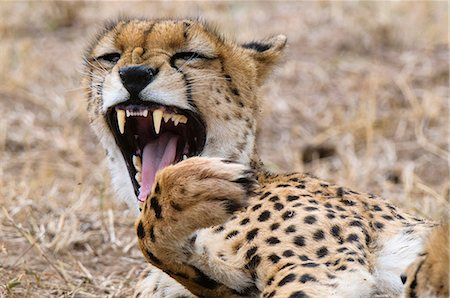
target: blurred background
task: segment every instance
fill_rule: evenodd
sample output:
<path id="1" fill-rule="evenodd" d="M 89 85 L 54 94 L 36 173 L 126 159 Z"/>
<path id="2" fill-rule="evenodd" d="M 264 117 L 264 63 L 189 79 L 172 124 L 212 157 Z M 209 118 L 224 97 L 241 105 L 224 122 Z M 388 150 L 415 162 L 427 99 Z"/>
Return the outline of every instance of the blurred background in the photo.
<path id="1" fill-rule="evenodd" d="M 145 263 L 136 246 L 133 217 L 122 203 L 114 201 L 104 160 L 104 152 L 88 126 L 85 99 L 80 85 L 82 53 L 104 20 L 123 15 L 142 17 L 200 16 L 215 23 L 225 34 L 242 42 L 282 33 L 288 35 L 288 46 L 283 59 L 260 93 L 264 102 L 259 132 L 259 148 L 266 165 L 275 171 L 309 171 L 320 177 L 355 189 L 379 194 L 415 215 L 440 220 L 449 210 L 449 164 L 448 159 L 449 107 L 448 3 L 444 1 L 396 2 L 164 2 L 0 2 L 0 297 L 128 297 Z"/>

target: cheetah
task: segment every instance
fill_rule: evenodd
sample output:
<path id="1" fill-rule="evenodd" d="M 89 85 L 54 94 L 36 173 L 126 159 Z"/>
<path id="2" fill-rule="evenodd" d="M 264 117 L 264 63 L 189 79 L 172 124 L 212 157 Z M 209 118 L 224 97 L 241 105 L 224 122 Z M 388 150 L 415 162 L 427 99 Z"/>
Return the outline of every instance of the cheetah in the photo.
<path id="1" fill-rule="evenodd" d="M 411 298 L 417 297 L 420 298 L 428 298 L 449 297 L 449 247 L 449 222 L 435 229 L 431 234 L 423 252 L 413 263 L 408 266 L 405 273 L 401 276 L 402 282 L 406 285 L 404 297 Z"/>
<path id="2" fill-rule="evenodd" d="M 287 40 L 283 34 L 261 40 L 240 44 L 224 37 L 211 24 L 195 19 L 129 19 L 111 22 L 100 32 L 86 52 L 84 85 L 88 95 L 88 111 L 91 125 L 105 148 L 114 187 L 118 197 L 123 199 L 138 216 L 136 227 L 139 246 L 151 267 L 144 272 L 136 288 L 136 297 L 368 297 L 378 294 L 397 296 L 403 291 L 400 275 L 421 251 L 425 240 L 435 224 L 409 215 L 378 196 L 356 192 L 301 173 L 277 174 L 267 171 L 258 155 L 255 141 L 257 120 L 261 104 L 257 92 L 278 60 Z"/>

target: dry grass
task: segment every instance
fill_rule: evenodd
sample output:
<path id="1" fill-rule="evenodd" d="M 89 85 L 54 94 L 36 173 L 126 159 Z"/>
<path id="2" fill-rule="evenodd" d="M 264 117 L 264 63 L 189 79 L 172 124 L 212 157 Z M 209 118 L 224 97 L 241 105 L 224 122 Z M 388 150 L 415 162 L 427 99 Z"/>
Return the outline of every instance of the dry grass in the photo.
<path id="1" fill-rule="evenodd" d="M 228 35 L 234 33 L 240 41 L 277 33 L 287 33 L 290 42 L 286 57 L 264 89 L 265 106 L 260 129 L 260 150 L 268 166 L 275 169 L 310 171 L 321 177 L 361 190 L 379 193 L 413 213 L 430 218 L 440 218 L 448 211 L 449 183 L 448 152 L 449 74 L 447 20 L 447 2 L 316 2 L 242 3 L 220 2 L 137 3 L 1 2 L 0 10 L 0 205 L 0 297 L 127 297 L 144 265 L 134 240 L 133 219 L 122 204 L 113 201 L 101 148 L 88 127 L 83 96 L 79 84 L 82 50 L 102 20 L 122 13 L 137 16 L 201 15 L 216 22 Z"/>

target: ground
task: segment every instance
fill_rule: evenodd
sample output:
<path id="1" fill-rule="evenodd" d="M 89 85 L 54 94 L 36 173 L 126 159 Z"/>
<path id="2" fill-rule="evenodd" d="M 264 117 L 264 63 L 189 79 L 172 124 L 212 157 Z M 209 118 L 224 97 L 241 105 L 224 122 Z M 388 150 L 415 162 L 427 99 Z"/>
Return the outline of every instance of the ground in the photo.
<path id="1" fill-rule="evenodd" d="M 0 297 L 66 297 L 127 297 L 145 265 L 136 244 L 132 215 L 122 203 L 115 202 L 108 186 L 108 174 L 101 147 L 89 129 L 80 80 L 82 51 L 103 20 L 122 14 L 149 17 L 199 15 L 215 22 L 221 30 L 243 42 L 282 32 L 288 36 L 288 49 L 285 57 L 261 93 L 265 102 L 260 119 L 260 152 L 269 169 L 311 172 L 324 179 L 359 190 L 377 193 L 414 214 L 439 220 L 449 208 L 448 118 L 449 114 L 448 6 L 446 2 L 409 2 L 405 3 L 371 2 L 314 3 L 288 2 L 274 3 L 189 2 L 144 4 L 53 2 L 3 2 L 0 7 L 0 144 L 0 276 Z"/>

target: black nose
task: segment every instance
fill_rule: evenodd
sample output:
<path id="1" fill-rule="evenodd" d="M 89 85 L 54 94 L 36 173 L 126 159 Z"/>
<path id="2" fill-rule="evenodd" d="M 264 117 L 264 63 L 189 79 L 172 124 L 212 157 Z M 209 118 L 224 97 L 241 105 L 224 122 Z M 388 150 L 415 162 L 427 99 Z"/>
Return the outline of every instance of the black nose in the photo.
<path id="1" fill-rule="evenodd" d="M 132 66 L 124 67 L 119 70 L 119 74 L 121 79 L 124 86 L 130 94 L 131 98 L 138 98 L 139 94 L 154 78 L 158 72 L 158 70 L 150 67 L 139 65 L 141 66 Z"/>

